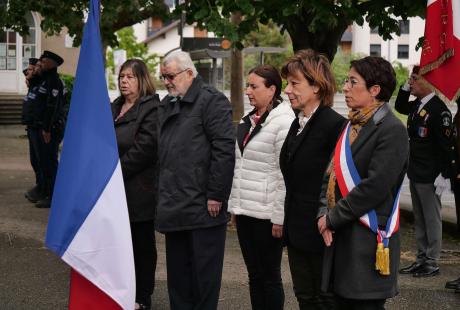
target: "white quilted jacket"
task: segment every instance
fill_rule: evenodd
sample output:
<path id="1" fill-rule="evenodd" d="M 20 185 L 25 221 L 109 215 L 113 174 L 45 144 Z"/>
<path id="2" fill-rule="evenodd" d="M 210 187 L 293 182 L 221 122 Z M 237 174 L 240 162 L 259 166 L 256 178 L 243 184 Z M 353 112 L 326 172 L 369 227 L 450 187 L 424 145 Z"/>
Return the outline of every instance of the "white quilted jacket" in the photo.
<path id="1" fill-rule="evenodd" d="M 295 116 L 288 102 L 281 102 L 276 108 L 271 111 L 265 120 L 260 130 L 247 144 L 242 155 L 238 143 L 236 146 L 236 158 L 233 183 L 229 204 L 229 212 L 238 215 L 244 215 L 260 219 L 270 219 L 272 223 L 282 225 L 284 218 L 285 185 L 279 165 L 279 157 L 282 146 L 292 122 Z"/>

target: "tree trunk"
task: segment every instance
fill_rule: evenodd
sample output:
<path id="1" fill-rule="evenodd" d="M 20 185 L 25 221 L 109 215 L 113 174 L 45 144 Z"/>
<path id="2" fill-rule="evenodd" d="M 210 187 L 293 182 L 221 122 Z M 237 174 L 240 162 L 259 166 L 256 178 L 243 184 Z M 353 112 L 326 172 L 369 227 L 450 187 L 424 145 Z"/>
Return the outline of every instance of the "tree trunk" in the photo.
<path id="1" fill-rule="evenodd" d="M 337 51 L 337 48 L 340 43 L 342 35 L 348 26 L 349 22 L 339 20 L 337 25 L 334 27 L 329 26 L 329 29 L 319 29 L 313 33 L 308 30 L 309 22 L 295 17 L 292 17 L 286 27 L 287 30 L 290 35 L 292 42 L 294 51 L 296 51 L 309 48 L 326 55 L 331 63 L 332 62 Z M 304 18 L 308 19 L 308 16 L 304 16 Z"/>
<path id="2" fill-rule="evenodd" d="M 238 124 L 244 113 L 243 85 L 243 62 L 242 51 L 233 47 L 231 57 L 231 81 L 230 86 L 231 101 L 233 112 L 233 120 L 234 124 Z"/>
<path id="3" fill-rule="evenodd" d="M 238 124 L 244 113 L 243 86 L 243 60 L 242 51 L 234 47 L 233 46 L 231 56 L 231 72 L 230 91 L 231 101 L 233 112 L 233 121 L 235 125 Z M 241 21 L 241 14 L 237 13 L 233 14 L 231 19 L 233 24 L 239 24 Z"/>

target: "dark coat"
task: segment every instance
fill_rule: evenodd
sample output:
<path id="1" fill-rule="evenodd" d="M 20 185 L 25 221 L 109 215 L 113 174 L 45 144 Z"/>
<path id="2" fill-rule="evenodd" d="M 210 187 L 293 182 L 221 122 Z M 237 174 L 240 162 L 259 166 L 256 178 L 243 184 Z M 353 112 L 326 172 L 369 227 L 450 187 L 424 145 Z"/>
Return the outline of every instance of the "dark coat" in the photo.
<path id="1" fill-rule="evenodd" d="M 298 136 L 299 122 L 297 118 L 293 121 L 281 151 L 280 158 L 280 165 L 284 178 L 286 186 L 284 229 L 284 239 L 286 244 L 306 252 L 323 252 L 324 242 L 317 228 L 316 219 L 323 176 L 339 135 L 346 119 L 329 107 L 320 106 L 307 123 L 302 131 Z"/>
<path id="2" fill-rule="evenodd" d="M 184 97 L 179 100 L 170 96 L 165 97 L 162 102 L 161 123 L 159 143 L 159 197 L 156 227 L 161 232 L 168 232 L 210 227 L 227 223 L 227 202 L 230 192 L 232 183 L 235 158 L 235 137 L 230 102 L 222 93 L 204 83 L 200 77 L 196 77 Z M 214 219 L 207 213 L 207 199 L 223 202 L 223 206 L 218 216 Z"/>
<path id="3" fill-rule="evenodd" d="M 129 214 L 131 222 L 135 222 L 146 221 L 155 219 L 155 207 L 157 199 L 157 183 L 156 185 L 158 167 L 157 152 L 158 107 L 160 102 L 158 95 L 142 97 L 117 121 L 115 121 L 115 128 L 121 165 L 122 170 Z M 123 102 L 123 98 L 119 97 L 111 104 L 114 121 L 119 115 Z"/>
<path id="4" fill-rule="evenodd" d="M 395 109 L 402 114 L 408 115 L 407 128 L 410 141 L 410 151 L 408 172 L 408 176 L 411 181 L 419 183 L 433 183 L 437 177 L 441 172 L 444 178 L 450 178 L 452 174 L 452 169 L 451 165 L 453 141 L 452 134 L 453 130 L 451 113 L 445 104 L 439 97 L 435 96 L 426 103 L 419 113 L 418 108 L 421 102 L 419 99 L 413 101 L 409 101 L 410 92 L 400 89 L 395 104 Z"/>
<path id="5" fill-rule="evenodd" d="M 387 103 L 375 113 L 373 117 L 361 130 L 356 140 L 351 146 L 352 156 L 358 172 L 362 181 L 343 199 L 336 185 L 336 198 L 337 202 L 335 208 L 329 210 L 327 206 L 326 193 L 329 176 L 325 175 L 321 194 L 319 216 L 327 214 L 328 227 L 334 231 L 332 245 L 325 248 L 323 267 L 323 282 L 322 289 L 326 290 L 332 287 L 334 292 L 340 296 L 352 299 L 384 299 L 392 297 L 398 293 L 397 278 L 399 266 L 400 248 L 399 231 L 390 238 L 389 246 L 390 250 L 390 276 L 382 276 L 375 270 L 376 250 L 377 246 L 376 235 L 369 229 L 359 222 L 359 218 L 370 211 L 375 210 L 377 214 L 379 227 L 384 227 L 391 212 L 397 192 L 402 183 L 407 167 L 409 149 L 407 132 L 400 120 L 396 118 Z"/>
<path id="6" fill-rule="evenodd" d="M 36 99 L 37 103 L 33 112 L 34 116 L 34 123 L 36 124 L 44 130 L 50 132 L 55 123 L 58 119 L 64 103 L 64 85 L 57 72 L 57 67 L 46 72 L 43 72 L 40 81 L 37 98 Z"/>

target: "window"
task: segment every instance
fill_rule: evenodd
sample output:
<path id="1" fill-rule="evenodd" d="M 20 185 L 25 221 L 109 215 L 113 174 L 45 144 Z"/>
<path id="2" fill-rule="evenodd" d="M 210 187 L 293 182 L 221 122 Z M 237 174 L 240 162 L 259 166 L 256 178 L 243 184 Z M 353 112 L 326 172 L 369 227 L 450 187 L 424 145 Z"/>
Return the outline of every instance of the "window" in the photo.
<path id="1" fill-rule="evenodd" d="M 371 28 L 370 31 L 371 34 L 378 34 L 379 27 L 373 27 L 375 28 Z"/>
<path id="2" fill-rule="evenodd" d="M 379 44 L 371 44 L 370 47 L 370 51 L 369 55 L 372 56 L 381 56 L 381 45 Z"/>
<path id="3" fill-rule="evenodd" d="M 409 45 L 398 45 L 398 58 L 401 59 L 408 59 L 409 57 Z"/>
<path id="4" fill-rule="evenodd" d="M 399 26 L 400 34 L 409 34 L 410 29 L 409 24 L 409 20 L 400 20 L 399 22 Z"/>
<path id="5" fill-rule="evenodd" d="M 16 70 L 16 57 L 17 59 L 16 50 L 16 33 L 10 30 L 0 29 L 0 70 Z"/>
<path id="6" fill-rule="evenodd" d="M 36 32 L 35 23 L 32 15 L 29 11 L 25 16 L 29 29 L 29 33 L 23 37 L 22 54 L 22 69 L 27 68 L 29 59 L 30 58 L 38 57 L 36 55 Z"/>

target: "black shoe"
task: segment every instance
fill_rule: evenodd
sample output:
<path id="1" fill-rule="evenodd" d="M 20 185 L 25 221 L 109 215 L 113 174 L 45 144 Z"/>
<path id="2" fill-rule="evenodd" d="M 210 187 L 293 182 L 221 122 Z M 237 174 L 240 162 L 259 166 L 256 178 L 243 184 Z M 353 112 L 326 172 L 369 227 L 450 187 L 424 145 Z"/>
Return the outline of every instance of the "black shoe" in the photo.
<path id="1" fill-rule="evenodd" d="M 456 279 L 451 281 L 446 282 L 445 287 L 447 289 L 457 289 L 460 284 L 460 277 Z"/>
<path id="2" fill-rule="evenodd" d="M 31 189 L 27 191 L 24 195 L 30 202 L 35 203 L 45 198 L 45 197 L 41 192 L 38 186 L 36 186 Z"/>
<path id="3" fill-rule="evenodd" d="M 413 277 L 418 277 L 416 278 L 423 277 L 429 277 L 438 275 L 440 271 L 438 266 L 435 266 L 427 264 L 423 264 L 413 275 Z"/>
<path id="4" fill-rule="evenodd" d="M 35 207 L 40 208 L 50 208 L 51 200 L 50 198 L 46 198 L 44 199 L 43 199 L 39 201 L 35 204 Z"/>
<path id="5" fill-rule="evenodd" d="M 423 264 L 421 263 L 413 262 L 411 265 L 401 268 L 399 271 L 400 274 L 414 274 L 417 270 L 423 266 Z"/>

